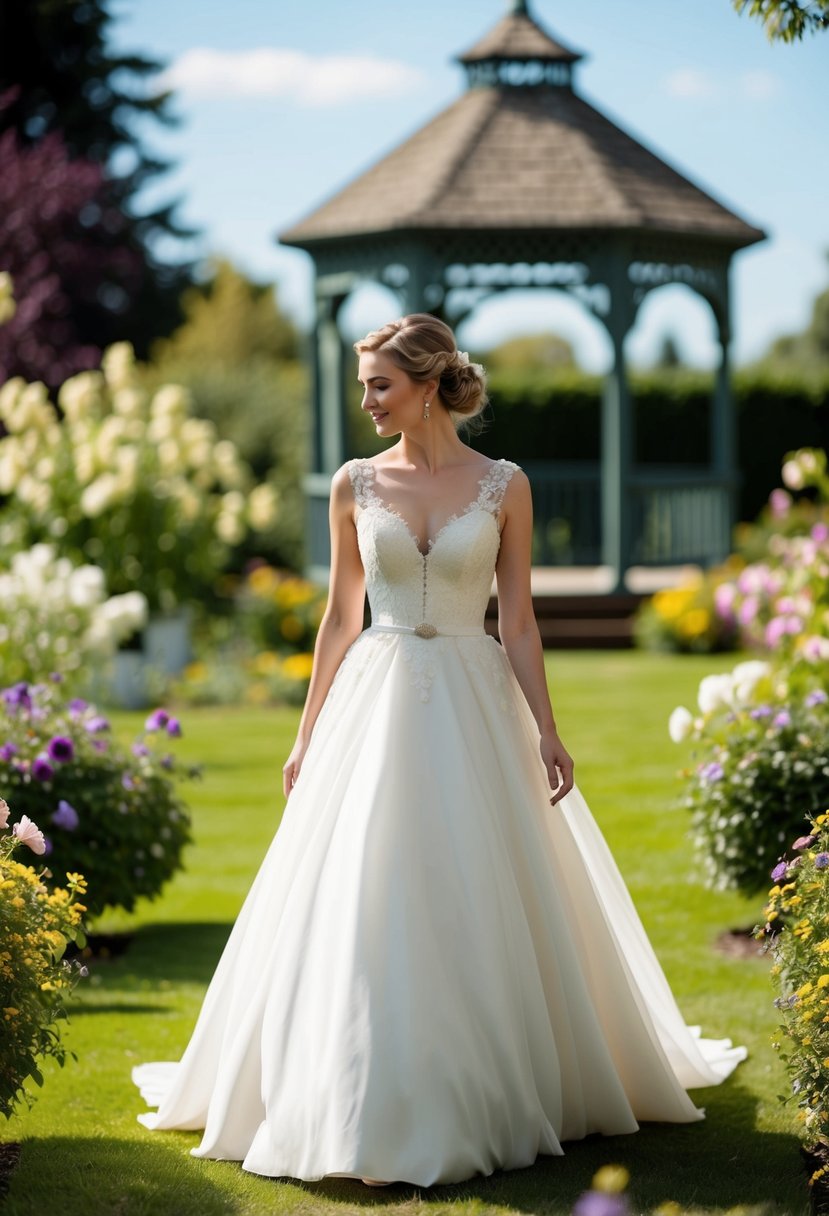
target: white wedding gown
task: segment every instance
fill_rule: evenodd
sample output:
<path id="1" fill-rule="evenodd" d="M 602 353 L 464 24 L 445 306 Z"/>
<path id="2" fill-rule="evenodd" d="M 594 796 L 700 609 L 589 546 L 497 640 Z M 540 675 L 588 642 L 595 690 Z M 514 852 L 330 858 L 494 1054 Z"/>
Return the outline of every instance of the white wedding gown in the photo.
<path id="1" fill-rule="evenodd" d="M 499 545 L 499 507 L 515 465 L 502 460 L 489 466 L 476 501 L 444 525 L 424 558 L 404 520 L 377 497 L 372 464 L 353 460 L 348 466 L 358 508 L 358 533 L 373 623 L 351 646 L 333 683 L 279 827 L 224 950 L 182 1061 L 137 1066 L 133 1078 L 157 1113 L 138 1116 L 152 1129 L 205 1129 L 195 1156 L 235 1160 L 254 1173 L 316 1181 L 327 1175 L 402 1180 L 426 1187 L 531 1164 L 539 1153 L 561 1154 L 561 1143 L 589 1133 L 634 1133 L 638 1120 L 683 1122 L 701 1119 L 685 1088 L 718 1084 L 746 1054 L 726 1041 L 707 1041 L 685 1025 L 607 846 L 577 789 L 553 808 L 535 722 L 501 646 L 482 631 Z M 427 620 L 438 636 L 419 637 L 412 628 Z"/>

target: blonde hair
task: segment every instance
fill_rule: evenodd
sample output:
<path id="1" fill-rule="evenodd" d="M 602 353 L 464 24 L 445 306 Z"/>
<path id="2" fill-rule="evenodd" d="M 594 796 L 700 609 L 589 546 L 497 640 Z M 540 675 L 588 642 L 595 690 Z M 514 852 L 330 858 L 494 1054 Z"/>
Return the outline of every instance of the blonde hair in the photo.
<path id="1" fill-rule="evenodd" d="M 438 381 L 438 396 L 448 410 L 456 426 L 466 424 L 479 415 L 487 404 L 486 373 L 480 364 L 470 362 L 466 353 L 458 351 L 454 334 L 449 326 L 431 314 L 416 313 L 389 323 L 353 344 L 358 355 L 365 352 L 381 352 L 386 355 L 415 382 Z"/>

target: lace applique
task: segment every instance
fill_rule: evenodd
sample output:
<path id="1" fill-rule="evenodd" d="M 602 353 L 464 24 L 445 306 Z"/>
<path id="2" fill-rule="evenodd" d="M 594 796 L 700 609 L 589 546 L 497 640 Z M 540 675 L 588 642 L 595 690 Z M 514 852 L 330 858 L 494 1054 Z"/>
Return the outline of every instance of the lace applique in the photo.
<path id="1" fill-rule="evenodd" d="M 488 511 L 494 515 L 499 513 L 503 498 L 508 484 L 518 467 L 515 463 L 502 459 L 492 465 L 481 481 L 479 495 L 474 507 Z"/>
<path id="2" fill-rule="evenodd" d="M 435 645 L 436 639 L 427 641 L 403 635 L 400 640 L 400 652 L 409 670 L 411 683 L 418 692 L 422 702 L 428 702 L 435 676 L 435 665 L 433 660 L 442 655 L 443 647 L 439 642 Z"/>
<path id="3" fill-rule="evenodd" d="M 468 670 L 490 681 L 494 688 L 500 710 L 507 716 L 515 716 L 516 710 L 514 698 L 505 667 L 505 657 L 499 644 L 491 636 L 481 639 L 460 639 L 459 650 L 463 661 Z"/>
<path id="4" fill-rule="evenodd" d="M 355 501 L 363 509 L 371 503 L 379 501 L 374 490 L 375 474 L 374 466 L 366 459 L 354 459 L 348 463 L 347 467 Z"/>

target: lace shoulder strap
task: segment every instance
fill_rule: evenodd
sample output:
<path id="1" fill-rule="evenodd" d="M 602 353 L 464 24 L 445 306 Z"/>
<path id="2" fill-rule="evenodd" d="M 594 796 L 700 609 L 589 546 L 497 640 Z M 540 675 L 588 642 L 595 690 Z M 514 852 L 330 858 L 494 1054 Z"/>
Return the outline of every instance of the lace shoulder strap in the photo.
<path id="1" fill-rule="evenodd" d="M 364 508 L 370 503 L 375 496 L 374 489 L 375 473 L 374 467 L 368 459 L 359 459 L 351 459 L 346 465 L 355 501 L 359 507 Z"/>
<path id="2" fill-rule="evenodd" d="M 501 459 L 492 464 L 480 484 L 480 491 L 477 505 L 495 515 L 499 512 L 503 498 L 510 480 L 519 466 L 511 461 Z"/>

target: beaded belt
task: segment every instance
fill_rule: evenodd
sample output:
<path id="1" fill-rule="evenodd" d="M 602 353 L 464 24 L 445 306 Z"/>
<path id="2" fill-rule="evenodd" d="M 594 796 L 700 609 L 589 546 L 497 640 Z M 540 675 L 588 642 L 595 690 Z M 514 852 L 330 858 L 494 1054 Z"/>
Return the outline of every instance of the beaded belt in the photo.
<path id="1" fill-rule="evenodd" d="M 486 636 L 483 626 L 458 626 L 448 625 L 439 627 L 425 622 L 414 626 L 399 624 L 372 624 L 369 630 L 373 632 L 387 632 L 413 635 L 425 639 L 429 639 L 439 636 Z"/>

